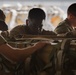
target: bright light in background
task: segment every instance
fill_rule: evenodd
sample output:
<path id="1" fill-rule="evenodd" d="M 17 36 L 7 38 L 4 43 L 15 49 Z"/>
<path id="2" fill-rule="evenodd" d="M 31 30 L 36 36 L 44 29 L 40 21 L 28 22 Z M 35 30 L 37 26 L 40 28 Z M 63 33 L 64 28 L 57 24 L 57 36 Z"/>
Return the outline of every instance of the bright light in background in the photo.
<path id="1" fill-rule="evenodd" d="M 51 27 L 53 26 L 56 27 L 57 26 L 59 22 L 65 19 L 67 15 L 66 14 L 67 9 L 70 4 L 74 2 L 76 2 L 76 1 L 72 0 L 74 1 L 69 0 L 71 1 L 65 0 L 67 1 L 59 0 L 50 0 L 52 1 L 48 0 L 47 1 L 45 0 L 39 0 L 41 1 L 37 0 L 38 1 L 34 0 L 33 1 L 31 0 L 16 0 L 8 1 L 10 0 L 6 0 L 4 1 L 0 1 L 2 2 L 1 5 L 2 3 L 1 9 L 3 9 L 5 11 L 7 19 L 6 22 L 8 25 L 10 30 L 11 29 L 16 26 L 18 25 L 25 24 L 26 24 L 25 20 L 27 19 L 27 16 L 30 9 L 36 7 L 42 8 L 46 13 L 47 16 L 46 19 L 44 26 L 45 29 L 47 30 L 51 30 L 50 26 Z M 10 11 L 13 10 L 15 11 Z M 14 20 L 13 18 L 14 16 Z M 12 24 L 11 22 L 12 20 Z"/>
<path id="2" fill-rule="evenodd" d="M 25 21 L 27 18 L 28 13 L 31 8 L 38 8 L 36 7 L 43 9 L 45 11 L 46 15 L 46 19 L 43 23 L 44 26 L 42 27 L 46 30 L 52 31 L 51 30 L 53 31 L 60 21 L 63 20 L 63 16 L 65 13 L 64 14 L 63 10 L 56 6 L 49 6 L 37 5 L 29 6 L 31 5 L 25 6 L 21 5 L 23 4 L 17 3 L 16 7 L 15 5 L 8 5 L 10 4 L 6 5 L 8 4 L 3 5 L 2 9 L 5 11 L 5 14 L 7 10 L 9 13 L 6 14 L 6 23 L 8 24 L 9 31 L 10 30 L 16 26 L 18 25 L 22 25 L 25 24 Z"/>

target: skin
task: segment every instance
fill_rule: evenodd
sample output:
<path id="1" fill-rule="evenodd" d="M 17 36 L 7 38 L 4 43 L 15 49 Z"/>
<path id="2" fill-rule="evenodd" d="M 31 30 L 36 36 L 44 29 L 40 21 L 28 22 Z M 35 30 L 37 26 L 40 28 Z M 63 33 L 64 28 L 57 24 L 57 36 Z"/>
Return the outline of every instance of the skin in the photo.
<path id="1" fill-rule="evenodd" d="M 33 33 L 37 33 L 42 30 L 42 25 L 43 27 L 42 23 L 42 19 L 37 20 L 35 19 L 31 19 L 29 18 L 27 22 L 26 22 L 30 29 Z"/>
<path id="2" fill-rule="evenodd" d="M 74 14 L 69 13 L 68 14 L 67 19 L 68 17 L 69 22 L 71 25 L 71 26 L 75 28 L 76 26 L 76 16 L 72 15 Z"/>
<path id="3" fill-rule="evenodd" d="M 8 44 L 4 44 L 0 46 L 0 54 L 4 55 L 5 57 L 13 61 L 16 61 L 14 62 L 21 60 L 19 61 L 23 60 L 22 61 L 24 60 L 30 55 L 44 46 L 45 46 L 46 43 L 40 42 L 39 42 L 34 45 L 33 46 L 21 49 L 15 48 L 10 47 Z"/>

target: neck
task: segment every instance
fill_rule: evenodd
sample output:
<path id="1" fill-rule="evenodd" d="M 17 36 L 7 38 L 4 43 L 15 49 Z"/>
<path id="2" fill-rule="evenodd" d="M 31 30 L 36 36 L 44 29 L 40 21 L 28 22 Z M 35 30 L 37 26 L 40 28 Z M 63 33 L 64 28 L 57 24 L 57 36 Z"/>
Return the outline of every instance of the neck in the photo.
<path id="1" fill-rule="evenodd" d="M 35 27 L 39 25 L 29 25 L 29 27 L 32 33 L 36 34 L 40 34 L 42 29 L 42 27 Z"/>

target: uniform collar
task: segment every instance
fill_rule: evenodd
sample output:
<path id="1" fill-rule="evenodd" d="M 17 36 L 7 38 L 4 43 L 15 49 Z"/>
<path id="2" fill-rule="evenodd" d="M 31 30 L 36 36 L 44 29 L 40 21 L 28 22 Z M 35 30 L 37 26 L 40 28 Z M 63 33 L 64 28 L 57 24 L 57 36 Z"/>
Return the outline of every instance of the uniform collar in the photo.
<path id="1" fill-rule="evenodd" d="M 70 23 L 68 19 L 66 18 L 65 20 L 67 24 L 67 26 L 68 26 L 73 29 L 73 28 Z"/>

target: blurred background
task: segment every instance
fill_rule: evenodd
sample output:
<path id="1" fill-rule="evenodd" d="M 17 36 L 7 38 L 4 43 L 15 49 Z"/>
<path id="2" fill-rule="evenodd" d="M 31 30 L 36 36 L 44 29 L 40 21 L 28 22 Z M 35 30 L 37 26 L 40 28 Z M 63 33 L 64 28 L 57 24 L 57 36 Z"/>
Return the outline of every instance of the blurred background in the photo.
<path id="1" fill-rule="evenodd" d="M 18 25 L 21 25 L 26 24 L 26 21 L 29 10 L 32 8 L 38 7 L 43 9 L 45 11 L 46 15 L 46 20 L 42 23 L 44 24 L 43 28 L 47 30 L 53 31 L 60 21 L 64 20 L 67 16 L 67 9 L 69 5 L 76 2 L 76 0 L 0 0 L 0 7 L 4 12 L 6 16 L 6 22 L 9 28 L 10 31 L 13 27 L 14 27 Z"/>

